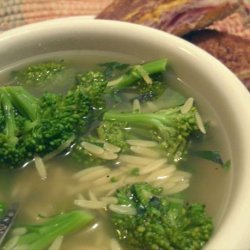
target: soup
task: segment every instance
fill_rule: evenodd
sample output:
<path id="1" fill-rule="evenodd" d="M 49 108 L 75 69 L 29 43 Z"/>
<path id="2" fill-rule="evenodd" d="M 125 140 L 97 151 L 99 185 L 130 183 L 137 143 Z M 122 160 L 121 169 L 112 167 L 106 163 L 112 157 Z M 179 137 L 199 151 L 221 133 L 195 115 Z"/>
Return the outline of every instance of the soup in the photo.
<path id="1" fill-rule="evenodd" d="M 167 134 L 169 141 L 163 143 L 164 139 L 155 127 L 155 117 L 167 110 L 171 110 L 180 116 L 188 115 L 194 107 L 192 96 L 198 96 L 188 85 L 176 76 L 170 65 L 165 69 L 149 74 L 144 64 L 130 68 L 128 64 L 143 63 L 136 58 L 106 52 L 80 51 L 69 51 L 29 59 L 11 66 L 1 71 L 1 85 L 15 86 L 20 84 L 37 99 L 47 92 L 64 96 L 76 85 L 81 86 L 81 81 L 89 82 L 86 76 L 88 71 L 103 72 L 112 91 L 104 94 L 103 99 L 96 95 L 94 100 L 90 101 L 94 116 L 86 115 L 84 126 L 65 139 L 62 144 L 40 154 L 33 150 L 34 155 L 15 169 L 3 162 L 0 171 L 0 201 L 9 204 L 17 201 L 20 205 L 20 210 L 14 225 L 15 229 L 10 232 L 4 249 L 30 249 L 28 244 L 17 243 L 27 232 L 27 225 L 40 224 L 52 216 L 76 210 L 88 211 L 94 218 L 85 226 L 67 235 L 57 235 L 44 249 L 81 249 L 141 249 L 136 245 L 128 245 L 122 234 L 114 225 L 111 219 L 112 212 L 132 217 L 136 215 L 134 207 L 117 204 L 116 191 L 120 189 L 146 182 L 156 188 L 162 188 L 165 196 L 177 203 L 183 200 L 189 202 L 198 202 L 206 205 L 206 211 L 212 217 L 215 225 L 219 223 L 226 205 L 228 191 L 230 187 L 231 172 L 223 169 L 216 163 L 199 158 L 195 158 L 193 152 L 205 152 L 210 155 L 210 160 L 215 160 L 215 149 L 227 157 L 228 153 L 226 138 L 221 125 L 217 121 L 213 111 L 207 103 L 198 102 L 197 107 L 202 109 L 202 118 L 212 124 L 209 129 L 203 124 L 198 112 L 194 109 L 194 118 L 190 123 L 195 129 L 188 129 L 188 138 L 174 138 L 172 142 L 169 130 Z M 51 63 L 44 75 L 40 73 L 40 67 L 36 68 L 36 83 L 22 73 L 30 65 L 45 63 L 52 61 L 59 65 L 52 76 L 48 73 L 55 65 Z M 118 91 L 113 91 L 119 81 L 126 82 L 128 78 L 134 83 L 127 85 Z M 29 126 L 37 126 L 32 124 L 22 123 L 29 133 Z M 150 119 L 142 114 L 154 114 L 154 119 Z M 179 123 L 175 119 L 173 124 L 165 125 L 171 127 Z M 151 249 L 150 245 L 142 245 L 146 249 Z M 156 90 L 149 86 L 158 84 Z M 98 73 L 91 79 L 99 79 Z M 110 123 L 116 119 L 116 123 L 109 127 Z M 217 162 L 224 164 L 217 156 Z M 176 148 L 175 140 L 180 142 Z M 179 133 L 185 128 L 180 127 Z M 105 118 L 107 123 L 103 124 Z"/>

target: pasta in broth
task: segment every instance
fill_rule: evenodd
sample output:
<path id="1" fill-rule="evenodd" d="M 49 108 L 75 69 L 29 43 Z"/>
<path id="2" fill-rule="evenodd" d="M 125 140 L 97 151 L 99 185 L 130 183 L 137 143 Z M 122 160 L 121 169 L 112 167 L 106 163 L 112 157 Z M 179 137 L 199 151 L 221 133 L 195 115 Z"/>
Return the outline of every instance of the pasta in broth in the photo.
<path id="1" fill-rule="evenodd" d="M 206 212 L 213 217 L 213 221 L 216 225 L 220 218 L 226 203 L 227 191 L 230 186 L 231 174 L 212 162 L 196 158 L 190 153 L 196 151 L 209 152 L 210 156 L 215 154 L 214 149 L 226 155 L 227 148 L 222 126 L 218 125 L 207 129 L 196 107 L 196 94 L 187 84 L 180 81 L 169 66 L 160 70 L 162 59 L 134 66 L 138 59 L 114 53 L 86 51 L 69 51 L 55 54 L 51 54 L 21 62 L 4 70 L 1 77 L 1 83 L 9 82 L 8 86 L 21 86 L 37 98 L 48 92 L 54 95 L 67 95 L 69 89 L 74 89 L 75 83 L 79 89 L 83 88 L 82 82 L 89 84 L 89 77 L 93 77 L 92 82 L 100 81 L 100 73 L 104 76 L 111 91 L 106 91 L 102 98 L 95 96 L 92 108 L 94 115 L 88 117 L 88 123 L 84 130 L 78 129 L 76 134 L 68 137 L 59 147 L 44 154 L 34 150 L 34 156 L 26 162 L 22 168 L 10 168 L 1 161 L 0 176 L 0 202 L 8 204 L 18 201 L 21 207 L 13 229 L 10 233 L 3 249 L 49 249 L 53 250 L 86 249 L 140 249 L 138 242 L 129 245 L 131 235 L 125 235 L 118 226 L 124 215 L 138 220 L 138 208 L 133 204 L 122 203 L 118 190 L 128 186 L 137 189 L 137 194 L 140 198 L 139 188 L 154 188 L 149 204 L 164 196 L 169 203 L 198 202 L 206 205 Z M 32 228 L 26 225 L 43 224 L 51 217 L 66 214 L 75 210 L 86 211 L 91 215 L 89 222 L 71 230 L 56 233 L 47 240 L 46 232 L 39 237 L 44 239 L 44 245 L 39 245 L 38 239 L 26 237 Z M 188 130 L 188 138 L 171 139 L 175 132 L 170 126 L 169 119 L 162 130 L 156 129 L 155 119 L 164 113 L 172 118 L 176 115 L 190 121 L 189 126 L 195 128 Z M 216 116 L 206 103 L 202 105 L 208 110 L 204 117 L 217 122 Z M 151 245 L 144 242 L 141 249 L 152 249 Z M 48 235 L 52 235 L 52 224 L 47 225 Z M 121 81 L 123 87 L 118 91 L 113 90 Z M 159 133 L 163 133 L 165 126 L 169 129 L 163 138 Z M 2 134 L 4 124 L 0 118 L 0 128 Z M 85 95 L 98 94 L 93 89 Z M 158 64 L 153 71 L 151 67 L 156 61 Z M 201 142 L 197 142 L 197 135 L 202 137 Z M 134 202 L 135 193 L 129 199 Z M 154 120 L 148 114 L 154 114 Z M 112 214 L 118 214 L 119 220 Z M 169 249 L 166 245 L 160 249 Z M 174 120 L 174 127 L 179 121 Z M 161 244 L 157 237 L 156 244 Z M 202 245 L 207 241 L 202 238 Z M 7 87 L 6 92 L 12 93 Z M 46 71 L 41 65 L 46 65 Z M 227 165 L 221 160 L 221 165 Z M 178 133 L 184 128 L 180 127 Z M 130 87 L 129 82 L 134 82 Z M 148 213 L 146 207 L 144 213 Z M 145 182 L 148 186 L 143 186 Z"/>

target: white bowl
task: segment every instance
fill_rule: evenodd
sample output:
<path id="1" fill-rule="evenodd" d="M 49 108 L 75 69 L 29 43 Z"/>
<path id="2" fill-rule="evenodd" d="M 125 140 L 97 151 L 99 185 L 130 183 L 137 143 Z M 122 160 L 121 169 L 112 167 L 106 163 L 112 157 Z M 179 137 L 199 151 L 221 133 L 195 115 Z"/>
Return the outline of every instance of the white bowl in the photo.
<path id="1" fill-rule="evenodd" d="M 225 209 L 217 225 L 213 236 L 206 246 L 206 249 L 238 249 L 250 249 L 250 151 L 250 95 L 233 73 L 214 58 L 200 49 L 177 37 L 157 30 L 137 25 L 112 21 L 94 20 L 89 20 L 79 17 L 61 19 L 29 25 L 2 33 L 0 37 L 0 71 L 10 65 L 20 60 L 36 55 L 65 50 L 100 50 L 117 52 L 130 55 L 145 60 L 167 57 L 178 76 L 190 85 L 195 92 L 193 94 L 201 104 L 202 110 L 202 103 L 209 104 L 212 108 L 217 117 L 218 121 L 222 124 L 229 146 L 228 154 L 231 158 L 233 167 L 230 171 L 234 171 L 231 186 L 225 199 Z"/>

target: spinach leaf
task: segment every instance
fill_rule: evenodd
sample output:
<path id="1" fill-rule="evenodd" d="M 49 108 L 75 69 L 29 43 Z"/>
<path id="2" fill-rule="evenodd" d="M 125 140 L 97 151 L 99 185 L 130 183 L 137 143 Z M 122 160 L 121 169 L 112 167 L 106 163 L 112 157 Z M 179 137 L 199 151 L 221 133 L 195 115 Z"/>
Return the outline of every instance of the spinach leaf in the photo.
<path id="1" fill-rule="evenodd" d="M 217 151 L 204 150 L 200 151 L 191 151 L 191 155 L 194 157 L 196 157 L 210 161 L 211 161 L 215 163 L 220 165 L 223 169 L 228 170 L 231 166 L 231 162 L 230 160 L 224 161 L 221 156 L 219 152 Z"/>
<path id="2" fill-rule="evenodd" d="M 111 62 L 110 62 L 99 64 L 99 66 L 104 67 L 104 72 L 103 72 L 105 76 L 108 79 L 106 80 L 110 80 L 116 76 L 118 72 L 124 71 L 128 69 L 130 65 L 128 64 L 121 63 L 113 61 Z"/>

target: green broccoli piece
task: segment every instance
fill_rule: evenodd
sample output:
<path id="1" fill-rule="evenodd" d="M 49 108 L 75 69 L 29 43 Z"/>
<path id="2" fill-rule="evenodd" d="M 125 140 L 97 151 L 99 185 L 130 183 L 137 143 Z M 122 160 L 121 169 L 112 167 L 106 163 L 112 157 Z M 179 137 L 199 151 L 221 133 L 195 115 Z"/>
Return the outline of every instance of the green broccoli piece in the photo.
<path id="1" fill-rule="evenodd" d="M 116 97 L 116 93 L 123 90 L 128 91 L 132 91 L 134 95 L 133 99 L 137 99 L 143 102 L 156 99 L 163 94 L 167 87 L 166 83 L 163 79 L 163 72 L 165 72 L 168 63 L 166 59 L 162 59 L 138 65 L 134 65 L 130 67 L 128 67 L 127 71 L 117 78 L 110 80 L 107 85 L 106 93 L 112 95 L 112 97 Z M 107 68 L 109 69 L 109 65 Z"/>
<path id="2" fill-rule="evenodd" d="M 61 62 L 55 62 L 51 61 L 49 62 L 45 62 L 31 65 L 24 69 L 19 71 L 16 71 L 12 72 L 14 82 L 18 85 L 27 86 L 40 86 L 46 84 L 53 84 L 54 81 L 55 83 L 56 78 L 60 76 L 62 72 L 64 72 L 66 68 L 64 64 Z"/>
<path id="3" fill-rule="evenodd" d="M 104 94 L 108 82 L 105 77 L 103 73 L 96 71 L 90 71 L 84 74 L 77 74 L 76 77 L 76 83 L 79 88 L 91 99 L 95 109 L 100 110 L 104 109 L 105 107 L 105 103 Z"/>
<path id="4" fill-rule="evenodd" d="M 123 152 L 130 148 L 126 141 L 129 135 L 126 130 L 127 124 L 126 122 L 118 122 L 102 121 L 97 128 L 94 129 L 91 134 L 80 137 L 72 149 L 70 156 L 77 160 L 76 161 L 84 166 L 88 166 L 89 167 L 107 163 L 107 162 L 111 160 L 101 158 L 101 156 L 95 155 L 89 152 L 82 146 L 82 142 L 88 142 L 99 147 L 104 148 L 104 143 L 106 142 L 111 144 L 120 148 L 119 152 L 123 151 Z"/>
<path id="5" fill-rule="evenodd" d="M 151 85 L 142 80 L 139 80 L 133 87 L 136 93 L 138 93 L 138 96 L 134 97 L 137 99 L 141 102 L 152 101 L 158 99 L 164 92 L 167 88 L 167 84 L 164 82 L 162 74 L 157 74 L 151 77 L 152 81 Z"/>
<path id="6" fill-rule="evenodd" d="M 109 143 L 120 148 L 119 152 L 124 151 L 129 148 L 129 146 L 126 141 L 127 137 L 127 133 L 125 129 L 126 127 L 126 123 L 112 122 L 107 121 L 105 122 L 102 121 L 97 128 L 93 129 L 90 134 L 82 136 L 79 138 L 73 148 L 72 148 L 70 156 L 72 157 L 79 163 L 83 166 L 89 167 L 104 164 L 109 162 L 113 159 L 106 159 L 101 157 L 103 156 L 96 155 L 88 151 L 83 147 L 82 143 L 87 142 L 99 147 L 103 149 L 105 148 L 105 142 Z"/>
<path id="7" fill-rule="evenodd" d="M 181 113 L 181 107 L 173 107 L 175 108 L 163 109 L 153 113 L 122 113 L 114 111 L 108 111 L 104 113 L 103 120 L 105 122 L 116 123 L 120 123 L 125 122 L 131 127 L 136 127 L 143 128 L 147 127 L 147 129 L 144 129 L 144 134 L 148 135 L 151 134 L 150 138 L 160 143 L 161 147 L 165 150 L 167 156 L 171 159 L 176 161 L 180 159 L 185 155 L 189 141 L 191 133 L 198 130 L 197 124 L 196 120 L 195 115 L 197 111 L 195 107 L 193 107 L 186 113 Z"/>
<path id="8" fill-rule="evenodd" d="M 76 210 L 64 213 L 63 213 L 47 219 L 46 221 L 40 224 L 32 225 L 27 225 L 21 226 L 27 229 L 27 233 L 20 235 L 15 245 L 10 249 L 15 249 L 44 250 L 48 248 L 58 236 L 65 236 L 72 233 L 79 231 L 83 229 L 91 223 L 94 219 L 93 215 L 85 211 L 81 210 Z M 8 249 L 8 242 L 11 242 L 12 238 L 11 238 L 5 244 L 4 248 Z"/>
<path id="9" fill-rule="evenodd" d="M 19 115 L 16 115 L 16 111 L 15 111 L 8 94 L 6 90 L 4 88 L 0 88 L 0 106 L 4 120 L 1 130 L 0 137 L 0 161 L 1 163 L 7 161 L 19 161 L 19 159 L 23 157 L 23 152 L 21 149 L 17 150 L 18 142 L 18 138 L 19 130 L 16 124 L 17 124 L 16 120 L 19 119 Z"/>
<path id="10" fill-rule="evenodd" d="M 87 122 L 92 110 L 89 98 L 77 87 L 68 91 L 66 95 L 58 95 L 50 93 L 45 93 L 42 97 L 37 98 L 32 95 L 21 86 L 0 87 L 0 106 L 5 119 L 5 126 L 0 132 L 0 164 L 12 167 L 16 167 L 20 166 L 28 161 L 33 159 L 34 155 L 42 156 L 55 150 L 66 141 L 80 131 L 86 129 L 88 122 Z"/>
<path id="11" fill-rule="evenodd" d="M 119 69 L 123 69 L 128 67 L 128 65 L 111 62 L 112 63 L 103 64 L 102 66 L 106 65 L 106 69 L 103 70 L 103 72 L 95 71 L 91 71 L 84 73 L 77 74 L 75 78 L 76 85 L 78 85 L 82 90 L 93 102 L 94 108 L 97 110 L 104 110 L 106 107 L 106 101 L 111 94 L 113 98 L 117 97 L 115 93 L 120 91 L 129 87 L 133 89 L 137 89 L 140 99 L 151 99 L 156 98 L 161 95 L 166 87 L 166 85 L 159 74 L 165 71 L 167 63 L 167 59 L 162 59 L 139 65 L 135 65 L 127 71 L 121 76 L 116 79 L 108 81 L 111 73 L 118 67 Z M 154 76 L 152 84 L 148 84 L 145 82 L 145 78 L 150 79 L 149 75 L 152 75 L 157 74 L 159 75 Z"/>
<path id="12" fill-rule="evenodd" d="M 136 82 L 140 80 L 146 80 L 148 79 L 150 75 L 154 75 L 154 74 L 163 72 L 165 71 L 168 64 L 168 63 L 167 59 L 161 59 L 157 60 L 146 63 L 139 65 L 135 65 L 130 68 L 126 73 L 115 79 L 108 82 L 108 90 L 106 91 L 119 91 L 123 89 L 133 85 Z M 149 81 L 148 84 L 152 84 Z"/>
<path id="13" fill-rule="evenodd" d="M 128 126 L 127 122 L 122 122 L 106 121 L 102 121 L 97 129 L 98 137 L 102 140 L 121 148 L 123 150 L 121 151 L 126 151 L 129 147 L 126 141 L 129 137 L 129 134 L 127 130 L 126 129 Z"/>
<path id="14" fill-rule="evenodd" d="M 196 203 L 192 204 L 185 203 L 183 200 L 172 199 L 162 194 L 162 188 L 156 188 L 146 183 L 139 183 L 137 184 L 129 185 L 122 188 L 118 189 L 115 195 L 117 197 L 119 205 L 124 205 L 129 206 L 135 209 L 136 213 L 135 215 L 127 215 L 114 212 L 111 212 L 112 223 L 115 229 L 117 237 L 126 246 L 130 249 L 138 250 L 142 249 L 147 250 L 181 250 L 185 249 L 190 250 L 198 250 L 202 248 L 211 236 L 213 229 L 213 223 L 211 218 L 206 214 L 204 205 Z"/>

